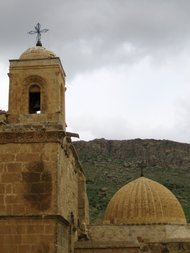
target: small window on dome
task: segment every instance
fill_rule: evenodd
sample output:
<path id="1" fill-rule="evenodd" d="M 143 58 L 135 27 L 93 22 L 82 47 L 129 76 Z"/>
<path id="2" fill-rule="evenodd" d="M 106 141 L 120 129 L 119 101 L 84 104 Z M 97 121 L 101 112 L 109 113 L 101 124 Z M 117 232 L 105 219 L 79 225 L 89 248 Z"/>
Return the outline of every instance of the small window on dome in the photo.
<path id="1" fill-rule="evenodd" d="M 40 114 L 41 112 L 41 91 L 39 86 L 37 85 L 32 85 L 29 90 L 29 113 L 32 114 Z"/>

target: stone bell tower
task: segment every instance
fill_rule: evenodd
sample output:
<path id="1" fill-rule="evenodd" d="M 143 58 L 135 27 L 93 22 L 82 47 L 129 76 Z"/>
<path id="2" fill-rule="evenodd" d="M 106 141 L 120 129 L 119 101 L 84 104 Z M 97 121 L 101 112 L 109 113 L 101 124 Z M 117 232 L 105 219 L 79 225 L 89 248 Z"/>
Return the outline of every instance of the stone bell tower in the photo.
<path id="1" fill-rule="evenodd" d="M 85 236 L 85 224 L 88 223 L 88 204 L 85 186 L 85 177 L 77 156 L 76 152 L 71 142 L 71 137 L 77 137 L 77 134 L 65 132 L 65 73 L 60 60 L 55 54 L 41 46 L 37 46 L 27 49 L 17 60 L 10 60 L 10 67 L 9 76 L 10 80 L 9 95 L 9 109 L 7 113 L 1 113 L 0 118 L 0 237 L 1 253 L 62 253 L 73 252 L 74 241 L 80 236 Z"/>
<path id="2" fill-rule="evenodd" d="M 60 59 L 52 52 L 40 46 L 27 49 L 18 60 L 10 60 L 10 71 L 9 75 L 10 79 L 9 106 L 9 119 L 11 123 L 16 123 L 29 124 L 33 123 L 40 124 L 58 125 L 61 129 L 65 130 L 65 96 L 64 98 L 65 90 L 65 74 Z"/>

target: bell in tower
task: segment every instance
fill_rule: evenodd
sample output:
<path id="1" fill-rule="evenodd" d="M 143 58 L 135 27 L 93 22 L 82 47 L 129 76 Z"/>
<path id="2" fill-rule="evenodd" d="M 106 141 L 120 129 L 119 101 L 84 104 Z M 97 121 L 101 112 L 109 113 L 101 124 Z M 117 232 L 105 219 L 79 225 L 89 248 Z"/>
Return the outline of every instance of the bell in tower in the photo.
<path id="1" fill-rule="evenodd" d="M 29 112 L 30 114 L 35 113 L 40 113 L 41 111 L 40 97 L 41 97 L 40 91 L 40 87 L 36 85 L 32 85 L 29 90 Z"/>

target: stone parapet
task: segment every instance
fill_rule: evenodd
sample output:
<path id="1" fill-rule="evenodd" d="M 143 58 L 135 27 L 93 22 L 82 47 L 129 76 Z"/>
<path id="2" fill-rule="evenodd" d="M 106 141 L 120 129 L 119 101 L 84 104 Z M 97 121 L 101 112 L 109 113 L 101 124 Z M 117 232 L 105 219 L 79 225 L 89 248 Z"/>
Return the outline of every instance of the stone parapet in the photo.
<path id="1" fill-rule="evenodd" d="M 46 125 L 50 125 L 53 123 L 61 126 L 63 130 L 63 128 L 65 128 L 63 120 L 63 115 L 59 112 L 55 113 L 49 113 L 31 114 L 20 114 L 22 115 L 7 114 L 7 122 L 10 124 L 31 125 L 39 124 L 40 121 L 42 126 L 42 124 Z M 55 121 L 56 123 L 56 124 L 54 123 Z"/>
<path id="2" fill-rule="evenodd" d="M 105 242 L 113 241 L 118 242 L 127 242 L 136 241 L 138 237 L 139 238 L 146 241 L 156 242 L 168 240 L 175 240 L 179 239 L 188 240 L 190 241 L 190 225 L 160 225 L 156 224 L 158 225 L 96 225 L 92 225 L 88 226 L 89 235 L 91 240 L 100 242 L 98 243 Z"/>

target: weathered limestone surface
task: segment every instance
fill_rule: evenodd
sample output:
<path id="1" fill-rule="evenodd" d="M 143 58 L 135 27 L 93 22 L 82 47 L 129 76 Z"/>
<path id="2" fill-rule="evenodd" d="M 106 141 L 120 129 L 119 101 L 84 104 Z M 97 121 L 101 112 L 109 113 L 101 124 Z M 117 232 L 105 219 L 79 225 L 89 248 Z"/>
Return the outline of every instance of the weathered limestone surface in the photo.
<path id="1" fill-rule="evenodd" d="M 104 245 L 104 247 L 98 248 L 96 248 L 96 246 L 92 248 L 88 248 L 82 247 L 84 248 L 77 248 L 76 246 L 75 251 L 77 253 L 93 253 L 91 252 L 100 253 L 138 253 L 142 252 L 139 246 L 131 245 L 127 245 L 124 247 L 114 247 L 114 245 Z M 156 253 L 158 252 L 153 252 Z"/>
<path id="2" fill-rule="evenodd" d="M 78 195 L 78 210 L 81 222 L 84 223 L 89 224 L 89 211 L 88 198 L 86 192 L 86 179 L 83 172 L 80 170 L 78 174 L 78 190 L 79 188 Z"/>
<path id="3" fill-rule="evenodd" d="M 21 123 L 25 124 L 29 123 L 33 123 L 33 120 L 44 122 L 48 121 L 51 122 L 55 122 L 63 125 L 63 129 L 65 129 L 65 105 L 65 74 L 60 61 L 58 57 L 50 59 L 32 59 L 22 60 L 22 59 L 10 61 L 10 71 L 9 75 L 10 79 L 9 100 L 9 113 L 8 118 L 10 123 Z M 32 84 L 36 84 L 40 87 L 41 91 L 41 114 L 37 117 L 32 117 L 29 115 L 29 111 L 28 107 L 29 103 L 29 89 Z"/>
<path id="4" fill-rule="evenodd" d="M 141 176 L 135 180 L 131 181 L 116 192 L 108 204 L 105 213 L 103 224 L 131 225 L 158 224 L 187 224 L 186 218 L 184 212 L 180 203 L 172 192 L 168 189 L 159 183 L 149 179 L 143 176 Z"/>
<path id="5" fill-rule="evenodd" d="M 147 252 L 156 253 L 169 252 L 173 253 L 180 252 L 190 252 L 190 240 L 189 242 L 190 226 L 188 225 L 124 225 L 95 225 L 93 226 L 88 226 L 88 230 L 89 240 L 87 241 L 83 240 L 79 241 L 75 244 L 75 251 L 78 253 L 86 253 L 95 252 L 99 253 L 108 252 Z M 163 251 L 168 250 L 170 251 Z"/>
<path id="6" fill-rule="evenodd" d="M 67 224 L 66 228 L 61 223 L 57 228 L 56 233 L 54 234 L 57 246 L 56 252 L 67 252 L 66 248 L 73 248 L 74 241 L 77 239 L 78 221 L 86 223 L 84 212 L 83 210 L 81 214 L 82 207 L 85 211 L 86 192 L 84 192 L 85 188 L 85 179 L 83 178 L 82 184 L 78 185 L 79 179 L 79 174 L 84 176 L 73 149 L 71 143 L 67 141 L 67 137 L 64 137 L 65 133 L 56 132 L 52 133 L 44 132 L 40 133 L 23 131 L 24 132 L 18 132 L 0 133 L 0 136 L 6 136 L 8 133 L 9 138 L 0 138 L 0 213 L 0 217 L 9 219 L 10 217 L 28 217 L 29 225 L 31 221 L 31 216 L 40 215 L 41 222 L 45 219 L 42 215 L 59 216 L 63 218 Z M 81 194 L 85 199 L 78 215 L 79 204 L 78 197 Z M 4 220 L 0 218 L 0 226 L 4 226 Z M 11 241 L 11 237 L 7 236 L 7 246 Z M 8 253 L 7 248 L 2 253 Z M 15 220 L 10 219 L 9 222 L 10 223 Z M 64 236 L 68 233 L 68 238 Z M 57 221 L 55 218 L 54 225 Z M 35 230 L 35 222 L 33 226 Z M 14 138 L 15 134 L 18 136 Z M 33 138 L 28 137 L 31 135 Z"/>
<path id="7" fill-rule="evenodd" d="M 59 58 L 49 51 L 41 47 L 35 47 L 24 52 L 19 59 L 10 61 L 10 71 L 9 108 L 8 112 L 1 112 L 0 115 L 0 253 L 63 253 L 74 252 L 74 243 L 77 239 L 78 235 L 85 234 L 88 220 L 87 207 L 88 203 L 85 188 L 85 178 L 75 150 L 72 145 L 71 140 L 72 133 L 65 133 L 65 74 Z M 35 105 L 32 100 L 39 102 L 38 110 L 34 110 Z M 78 200 L 79 197 L 83 202 L 81 206 Z M 31 91 L 30 87 L 37 87 L 37 89 Z M 80 228 L 79 224 L 83 224 L 83 229 Z"/>
<path id="8" fill-rule="evenodd" d="M 67 225 L 62 222 L 55 217 L 47 217 L 47 216 L 43 218 L 39 216 L 17 217 L 8 217 L 0 219 L 0 238 L 1 252 L 12 253 L 12 252 L 17 253 L 23 253 L 46 252 L 50 253 L 61 252 L 61 253 L 68 252 L 69 248 L 68 241 L 69 241 L 69 237 Z M 64 237 L 60 236 L 55 236 L 57 235 L 64 234 Z"/>
<path id="9" fill-rule="evenodd" d="M 55 238 L 56 223 L 52 220 L 29 218 L 22 219 L 16 218 L 9 218 L 5 219 L 0 219 L 0 232 L 1 252 L 11 253 L 12 252 L 16 253 L 35 252 L 55 252 L 55 248 L 54 244 Z"/>
<path id="10" fill-rule="evenodd" d="M 155 242 L 168 240 L 172 240 L 176 239 L 178 240 L 182 239 L 185 240 L 189 239 L 190 235 L 190 225 L 175 225 L 171 224 L 173 225 L 94 225 L 88 226 L 89 235 L 92 240 L 102 242 L 118 241 L 119 242 L 133 242 L 137 241 L 138 237 L 144 239 L 142 240 L 147 240 Z"/>
<path id="11" fill-rule="evenodd" d="M 51 213 L 56 213 L 56 194 L 57 162 L 57 154 L 58 144 L 38 143 L 20 144 L 12 143 L 0 145 L 0 185 L 1 193 L 0 197 L 1 201 L 0 210 L 1 215 L 5 214 L 9 215 L 14 214 L 30 214 Z"/>

